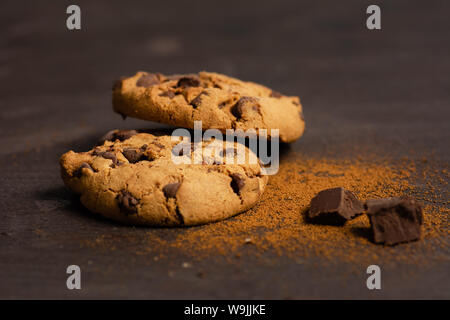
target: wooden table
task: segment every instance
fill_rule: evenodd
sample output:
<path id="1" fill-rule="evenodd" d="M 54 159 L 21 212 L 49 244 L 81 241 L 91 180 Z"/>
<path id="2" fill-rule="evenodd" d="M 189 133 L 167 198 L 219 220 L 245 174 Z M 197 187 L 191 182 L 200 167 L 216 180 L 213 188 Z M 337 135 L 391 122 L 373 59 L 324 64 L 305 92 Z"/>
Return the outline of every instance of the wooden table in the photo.
<path id="1" fill-rule="evenodd" d="M 183 257 L 175 251 L 169 253 L 169 258 L 157 263 L 147 256 L 136 255 L 126 235 L 144 238 L 149 229 L 124 227 L 105 220 L 93 218 L 64 187 L 59 175 L 58 157 L 69 149 L 80 151 L 89 149 L 99 136 L 113 128 L 143 128 L 153 126 L 143 121 L 128 119 L 124 121 L 111 110 L 111 86 L 114 79 L 143 69 L 170 74 L 211 70 L 262 83 L 286 94 L 300 95 L 304 105 L 308 132 L 291 147 L 304 154 L 331 155 L 350 158 L 359 147 L 398 158 L 413 150 L 418 154 L 431 154 L 445 169 L 449 164 L 450 70 L 450 6 L 443 1 L 377 1 L 382 11 L 382 31 L 368 31 L 365 24 L 368 1 L 259 1 L 252 4 L 246 1 L 116 1 L 77 1 L 82 11 L 82 31 L 68 31 L 65 24 L 67 3 L 51 1 L 4 1 L 0 15 L 0 120 L 0 167 L 0 298 L 376 298 L 449 298 L 449 259 L 425 269 L 420 263 L 405 263 L 386 270 L 383 275 L 384 289 L 376 292 L 367 290 L 365 269 L 354 273 L 349 264 L 341 263 L 332 268 L 322 263 L 319 256 L 312 264 L 298 264 L 283 255 L 270 262 L 250 256 L 243 256 L 238 264 L 230 264 L 214 257 L 199 262 L 192 268 L 182 268 Z M 82 267 L 82 290 L 66 290 L 66 267 L 72 263 Z M 81 244 L 105 233 L 116 234 L 115 250 L 101 250 Z M 448 256 L 448 237 L 444 243 L 440 253 Z M 432 261 L 434 253 L 428 252 L 423 259 Z M 206 273 L 204 279 L 197 276 L 199 268 Z M 162 230 L 170 237 L 177 229 Z M 400 253 L 406 246 L 394 248 Z"/>

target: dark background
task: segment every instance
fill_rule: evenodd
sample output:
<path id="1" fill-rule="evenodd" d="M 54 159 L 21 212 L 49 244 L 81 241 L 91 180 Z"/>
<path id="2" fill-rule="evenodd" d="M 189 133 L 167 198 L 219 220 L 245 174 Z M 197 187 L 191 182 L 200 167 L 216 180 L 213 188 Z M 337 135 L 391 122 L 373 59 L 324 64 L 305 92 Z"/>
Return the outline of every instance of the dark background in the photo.
<path id="1" fill-rule="evenodd" d="M 170 74 L 209 70 L 261 83 L 283 93 L 301 96 L 308 128 L 305 135 L 291 147 L 305 154 L 333 154 L 339 157 L 351 156 L 362 149 L 399 158 L 413 150 L 417 155 L 432 153 L 437 162 L 446 168 L 449 159 L 450 73 L 450 6 L 443 1 L 209 1 L 76 1 L 82 12 L 82 31 L 69 31 L 66 27 L 66 8 L 72 1 L 3 1 L 0 13 L 0 170 L 0 298 L 346 298 L 449 298 L 449 259 L 431 269 L 409 264 L 393 266 L 383 274 L 383 290 L 375 292 L 365 289 L 365 268 L 358 272 L 346 264 L 330 267 L 317 261 L 300 265 L 285 257 L 272 257 L 269 252 L 262 258 L 244 256 L 237 265 L 212 257 L 196 263 L 195 268 L 185 269 L 180 266 L 184 258 L 174 252 L 164 261 L 157 263 L 147 256 L 136 256 L 125 240 L 127 235 L 144 238 L 148 230 L 125 227 L 90 216 L 64 187 L 59 175 L 58 157 L 69 149 L 85 151 L 105 132 L 115 128 L 145 128 L 151 126 L 147 122 L 129 119 L 124 122 L 111 108 L 111 86 L 114 79 L 143 70 Z M 117 235 L 116 251 L 106 251 L 80 246 L 80 242 L 94 239 L 105 232 Z M 66 267 L 71 264 L 81 265 L 83 290 L 68 291 L 65 285 Z M 382 31 L 366 30 L 366 9 L 369 4 L 379 4 L 382 12 Z M 201 280 L 196 274 L 200 268 L 209 275 Z M 170 235 L 177 230 L 163 230 Z"/>

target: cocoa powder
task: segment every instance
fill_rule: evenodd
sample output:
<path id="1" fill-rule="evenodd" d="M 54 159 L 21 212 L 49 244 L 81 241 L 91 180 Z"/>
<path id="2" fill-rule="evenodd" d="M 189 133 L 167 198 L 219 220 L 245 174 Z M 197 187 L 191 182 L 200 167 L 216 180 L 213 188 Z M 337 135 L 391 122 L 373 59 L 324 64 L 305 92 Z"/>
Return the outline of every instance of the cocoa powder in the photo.
<path id="1" fill-rule="evenodd" d="M 448 248 L 449 233 L 448 186 L 449 171 L 446 164 L 425 160 L 412 160 L 405 158 L 400 161 L 367 156 L 357 159 L 315 158 L 298 155 L 282 162 L 279 173 L 271 177 L 260 202 L 250 210 L 227 220 L 196 227 L 169 229 L 149 229 L 142 232 L 127 234 L 127 247 L 136 247 L 135 255 L 148 255 L 155 261 L 179 254 L 186 256 L 193 261 L 218 257 L 224 258 L 232 262 L 244 254 L 259 255 L 268 253 L 304 261 L 309 258 L 318 258 L 331 263 L 342 261 L 357 265 L 382 261 L 386 263 L 419 263 L 423 265 L 444 260 L 448 261 L 448 256 L 445 252 Z M 349 221 L 343 226 L 314 225 L 306 222 L 304 215 L 312 198 L 321 190 L 338 186 L 343 187 L 351 191 L 361 200 L 407 195 L 421 201 L 423 205 L 424 221 L 421 240 L 393 247 L 386 247 L 372 243 L 368 217 L 363 215 Z M 113 235 L 102 235 L 95 241 L 87 241 L 82 245 L 91 247 L 115 250 L 117 243 Z M 429 259 L 431 251 L 433 259 Z"/>
<path id="2" fill-rule="evenodd" d="M 242 214 L 227 220 L 202 226 L 180 229 L 175 238 L 168 241 L 150 230 L 148 244 L 153 254 L 157 250 L 162 256 L 173 250 L 179 250 L 192 256 L 193 260 L 219 255 L 232 259 L 238 257 L 244 246 L 253 246 L 247 252 L 258 255 L 268 250 L 280 255 L 286 255 L 292 258 L 320 257 L 332 261 L 337 259 L 352 262 L 370 261 L 392 255 L 391 260 L 402 260 L 413 262 L 415 253 L 423 250 L 424 246 L 432 247 L 445 245 L 445 238 L 448 234 L 448 210 L 445 205 L 449 202 L 439 202 L 429 203 L 437 197 L 435 193 L 445 187 L 448 176 L 447 170 L 439 172 L 427 166 L 418 172 L 416 161 L 405 159 L 399 162 L 392 162 L 386 159 L 350 160 L 319 158 L 297 159 L 284 161 L 278 174 L 270 177 L 270 181 L 260 202 L 253 208 Z M 305 222 L 304 212 L 308 209 L 310 201 L 320 190 L 340 186 L 352 191 L 360 200 L 406 195 L 427 201 L 424 207 L 424 223 L 422 237 L 426 241 L 403 245 L 404 249 L 401 254 L 393 254 L 395 249 L 372 244 L 368 218 L 364 215 L 348 222 L 342 227 L 316 225 Z M 426 183 L 426 190 L 422 190 L 414 183 L 420 176 L 431 181 L 433 177 L 445 185 L 436 189 L 433 183 Z"/>

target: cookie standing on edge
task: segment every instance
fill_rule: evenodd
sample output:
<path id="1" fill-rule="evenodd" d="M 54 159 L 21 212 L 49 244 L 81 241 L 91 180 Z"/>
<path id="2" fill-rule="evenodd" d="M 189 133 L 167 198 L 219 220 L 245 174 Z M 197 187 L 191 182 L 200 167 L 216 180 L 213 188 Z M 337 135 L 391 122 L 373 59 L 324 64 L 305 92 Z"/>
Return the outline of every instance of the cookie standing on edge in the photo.
<path id="1" fill-rule="evenodd" d="M 226 129 L 244 130 L 255 129 L 266 129 L 269 139 L 271 135 L 270 129 L 279 129 L 280 142 L 292 142 L 299 138 L 303 133 L 305 125 L 301 105 L 298 97 L 288 97 L 256 83 L 246 82 L 217 73 L 201 72 L 199 74 L 167 76 L 139 71 L 136 75 L 117 81 L 113 88 L 113 110 L 122 115 L 192 129 L 196 120 L 201 120 L 203 129 L 218 129 L 225 133 Z"/>
<path id="2" fill-rule="evenodd" d="M 157 226 L 181 226 L 196 225 L 221 220 L 246 210 L 253 206 L 259 199 L 264 190 L 268 177 L 261 174 L 261 168 L 258 161 L 249 162 L 257 157 L 248 149 L 244 147 L 247 161 L 243 164 L 235 164 L 238 152 L 232 157 L 234 163 L 224 163 L 229 152 L 229 148 L 211 156 L 203 154 L 199 157 L 204 164 L 176 164 L 171 160 L 174 147 L 180 143 L 172 140 L 170 135 L 155 135 L 130 131 L 114 131 L 110 132 L 101 139 L 107 140 L 102 144 L 87 152 L 76 153 L 72 151 L 65 153 L 60 160 L 62 177 L 67 187 L 81 195 L 81 203 L 90 210 L 112 219 L 129 224 Z M 202 153 L 212 140 L 196 147 L 189 145 L 190 155 L 179 151 L 177 155 L 191 160 L 197 152 Z M 235 149 L 240 150 L 235 142 Z"/>

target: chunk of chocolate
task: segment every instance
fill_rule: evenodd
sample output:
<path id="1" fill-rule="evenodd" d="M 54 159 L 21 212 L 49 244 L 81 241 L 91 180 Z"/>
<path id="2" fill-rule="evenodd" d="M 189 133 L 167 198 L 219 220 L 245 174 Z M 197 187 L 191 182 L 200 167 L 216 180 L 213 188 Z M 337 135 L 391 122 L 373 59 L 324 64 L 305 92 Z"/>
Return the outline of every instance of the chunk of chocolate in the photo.
<path id="1" fill-rule="evenodd" d="M 98 144 L 98 145 L 102 145 L 104 142 L 109 141 L 114 141 L 115 139 L 115 132 L 118 130 L 113 130 L 109 131 L 99 139 Z"/>
<path id="2" fill-rule="evenodd" d="M 311 200 L 310 207 L 307 216 L 311 222 L 322 224 L 337 225 L 342 225 L 347 221 L 364 212 L 363 204 L 357 199 L 353 193 L 341 187 L 336 187 L 338 188 L 327 189 L 320 192 Z"/>
<path id="3" fill-rule="evenodd" d="M 122 151 L 123 156 L 130 162 L 128 163 L 134 163 L 132 164 L 139 162 L 139 161 L 148 160 L 148 158 L 142 151 L 134 149 L 128 148 Z"/>
<path id="4" fill-rule="evenodd" d="M 193 76 L 191 77 L 183 77 L 179 79 L 177 83 L 177 87 L 183 87 L 181 88 L 192 87 L 198 87 L 200 86 L 200 82 L 199 79 Z"/>
<path id="5" fill-rule="evenodd" d="M 94 150 L 93 155 L 98 156 L 103 158 L 112 160 L 112 166 L 114 167 L 119 164 L 119 162 L 115 154 L 111 152 L 106 151 L 102 151 Z"/>
<path id="6" fill-rule="evenodd" d="M 231 187 L 236 194 L 239 194 L 245 185 L 245 181 L 240 174 L 236 173 L 235 174 L 231 174 L 230 176 L 232 179 L 231 183 L 230 184 Z"/>
<path id="7" fill-rule="evenodd" d="M 154 74 L 145 74 L 140 77 L 136 83 L 136 86 L 142 87 L 146 87 L 147 88 L 153 85 L 159 84 L 160 83 L 158 75 Z"/>
<path id="8" fill-rule="evenodd" d="M 75 171 L 73 175 L 78 178 L 80 178 L 82 175 L 82 169 L 85 168 L 91 170 L 93 173 L 94 171 L 94 170 L 88 163 L 84 162 L 85 163 L 82 163 L 80 167 Z"/>
<path id="9" fill-rule="evenodd" d="M 177 192 L 181 184 L 182 183 L 177 182 L 175 183 L 171 183 L 164 186 L 163 189 L 162 189 L 166 198 L 175 198 Z"/>
<path id="10" fill-rule="evenodd" d="M 421 226 L 423 222 L 422 211 L 421 206 L 413 199 L 406 197 L 394 197 L 384 199 L 368 200 L 365 205 L 370 222 L 373 235 L 373 239 L 375 243 L 382 243 L 386 245 L 393 245 L 404 242 L 407 242 L 420 239 L 421 230 Z"/>
<path id="11" fill-rule="evenodd" d="M 109 141 L 113 141 L 118 140 L 123 141 L 139 133 L 135 130 L 111 130 L 99 139 L 98 144 L 98 145 L 102 145 L 104 142 Z"/>
<path id="12" fill-rule="evenodd" d="M 197 97 L 193 99 L 190 103 L 193 107 L 194 109 L 198 108 L 199 105 L 201 101 L 201 96 L 203 95 L 207 95 L 207 93 L 205 92 L 201 92 Z"/>
<path id="13" fill-rule="evenodd" d="M 241 97 L 237 102 L 231 109 L 231 112 L 237 119 L 241 119 L 244 112 L 244 105 L 248 103 L 254 103 L 253 108 L 253 109 L 258 110 L 259 110 L 259 105 L 257 105 L 257 100 L 251 97 Z"/>
<path id="14" fill-rule="evenodd" d="M 115 132 L 115 139 L 122 141 L 126 140 L 139 133 L 135 130 L 119 130 Z"/>
<path id="15" fill-rule="evenodd" d="M 137 206 L 139 202 L 136 198 L 134 198 L 130 193 L 126 191 L 122 191 L 117 197 L 118 203 L 118 205 L 121 211 L 127 215 L 137 214 Z"/>

